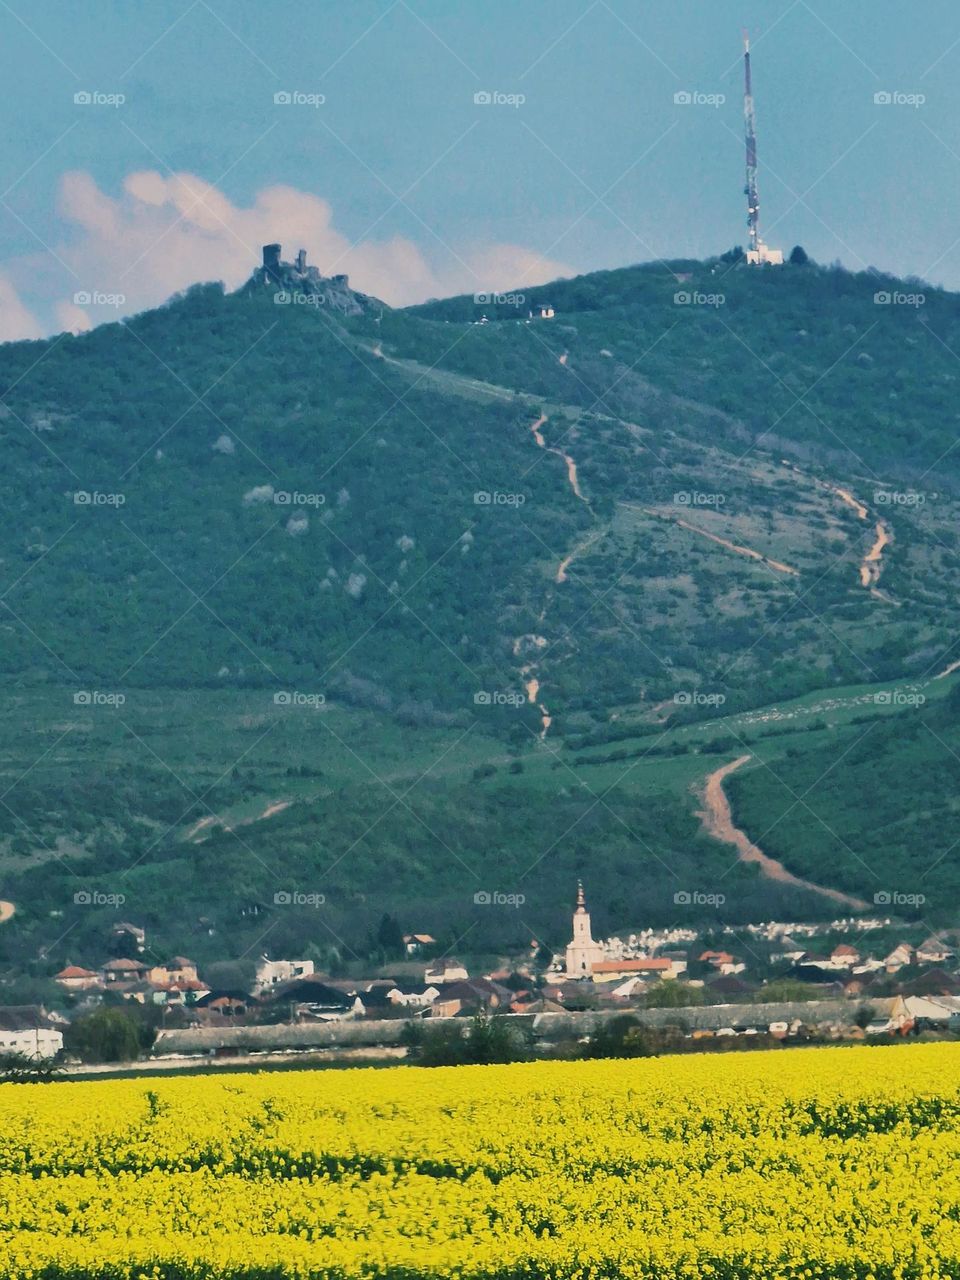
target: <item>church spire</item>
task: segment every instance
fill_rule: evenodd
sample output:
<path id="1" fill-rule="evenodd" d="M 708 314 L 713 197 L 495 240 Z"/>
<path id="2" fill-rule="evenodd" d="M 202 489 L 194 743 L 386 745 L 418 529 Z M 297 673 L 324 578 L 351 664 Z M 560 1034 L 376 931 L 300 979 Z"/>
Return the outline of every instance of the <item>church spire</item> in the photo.
<path id="1" fill-rule="evenodd" d="M 578 913 L 586 911 L 585 895 L 582 881 L 578 880 L 577 885 L 577 898 L 576 905 Z"/>

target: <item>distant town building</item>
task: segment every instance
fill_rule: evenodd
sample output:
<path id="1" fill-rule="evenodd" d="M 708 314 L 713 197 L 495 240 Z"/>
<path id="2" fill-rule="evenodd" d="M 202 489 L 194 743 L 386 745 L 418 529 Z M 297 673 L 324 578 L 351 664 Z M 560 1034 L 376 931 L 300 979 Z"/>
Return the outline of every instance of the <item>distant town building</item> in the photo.
<path id="1" fill-rule="evenodd" d="M 428 934 L 415 933 L 411 934 L 405 934 L 403 939 L 405 948 L 408 955 L 414 955 L 418 954 L 425 948 L 431 946 L 436 945 L 436 940 Z"/>
<path id="2" fill-rule="evenodd" d="M 9 1006 L 0 1008 L 0 1054 L 8 1054 L 31 1059 L 45 1059 L 54 1057 L 63 1047 L 63 1032 L 56 1027 L 42 1006 Z"/>
<path id="3" fill-rule="evenodd" d="M 100 984 L 100 978 L 96 972 L 74 965 L 69 965 L 54 976 L 54 981 L 66 991 L 88 990 L 97 988 Z"/>
<path id="4" fill-rule="evenodd" d="M 576 907 L 573 916 L 573 932 L 572 939 L 566 950 L 566 977 L 571 978 L 584 978 L 591 977 L 596 967 L 604 962 L 604 948 L 592 938 L 590 916 L 587 910 L 582 882 L 578 882 Z"/>
<path id="5" fill-rule="evenodd" d="M 256 965 L 253 990 L 254 995 L 259 995 L 282 983 L 309 976 L 314 973 L 314 962 L 309 960 L 270 960 L 264 957 Z"/>

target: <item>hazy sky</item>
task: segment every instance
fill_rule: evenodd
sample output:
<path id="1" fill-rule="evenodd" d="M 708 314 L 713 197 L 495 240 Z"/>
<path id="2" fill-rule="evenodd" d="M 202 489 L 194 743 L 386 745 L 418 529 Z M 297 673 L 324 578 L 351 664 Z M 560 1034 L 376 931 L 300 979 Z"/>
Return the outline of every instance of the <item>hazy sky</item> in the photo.
<path id="1" fill-rule="evenodd" d="M 761 228 L 771 246 L 803 244 L 816 259 L 877 266 L 960 288 L 960 7 L 955 0 L 843 0 L 406 0 L 0 0 L 7 125 L 0 167 L 0 337 L 37 336 L 150 306 L 198 278 L 240 283 L 256 263 L 263 240 L 281 240 L 288 258 L 302 245 L 323 271 L 349 271 L 353 284 L 397 304 L 449 292 L 499 288 L 664 256 L 708 255 L 744 240 L 741 31 L 752 33 L 760 149 Z M 87 306 L 82 294 L 123 297 Z M 704 100 L 677 103 L 681 92 Z"/>

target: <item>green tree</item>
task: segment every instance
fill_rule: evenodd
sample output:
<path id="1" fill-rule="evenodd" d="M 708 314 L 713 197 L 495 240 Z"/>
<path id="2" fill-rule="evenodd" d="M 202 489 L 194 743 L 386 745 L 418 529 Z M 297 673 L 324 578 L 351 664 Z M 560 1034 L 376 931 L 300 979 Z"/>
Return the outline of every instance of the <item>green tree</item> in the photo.
<path id="1" fill-rule="evenodd" d="M 141 1048 L 141 1037 L 137 1021 L 123 1010 L 104 1008 L 83 1016 L 72 1023 L 64 1034 L 65 1047 L 86 1062 L 120 1062 L 138 1058 Z"/>

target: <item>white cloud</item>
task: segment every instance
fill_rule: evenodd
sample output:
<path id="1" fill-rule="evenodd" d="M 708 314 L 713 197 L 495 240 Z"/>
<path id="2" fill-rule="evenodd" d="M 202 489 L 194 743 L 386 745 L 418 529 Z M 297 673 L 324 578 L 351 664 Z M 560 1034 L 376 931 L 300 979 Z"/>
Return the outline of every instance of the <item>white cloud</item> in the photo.
<path id="1" fill-rule="evenodd" d="M 497 244 L 458 250 L 456 256 L 431 244 L 441 265 L 434 265 L 414 242 L 397 235 L 385 240 L 369 239 L 355 245 L 334 226 L 331 204 L 319 196 L 284 184 L 262 189 L 248 207 L 237 206 L 217 188 L 189 172 L 166 176 L 152 170 L 128 174 L 118 198 L 102 192 L 89 172 L 71 172 L 62 178 L 59 208 L 62 217 L 74 227 L 69 243 L 57 247 L 58 255 L 76 272 L 82 288 L 126 296 L 125 311 L 132 312 L 160 304 L 173 293 L 198 281 L 223 280 L 229 290 L 240 286 L 259 263 L 262 243 L 280 241 L 289 260 L 302 245 L 323 274 L 349 273 L 353 286 L 396 306 L 457 292 L 519 287 L 574 273 L 571 268 L 519 245 Z M 82 327 L 78 316 L 61 301 L 56 311 L 58 321 L 73 329 Z"/>
<path id="2" fill-rule="evenodd" d="M 43 330 L 38 320 L 22 301 L 15 287 L 5 273 L 0 272 L 0 341 L 7 341 L 39 337 L 43 335 Z"/>

